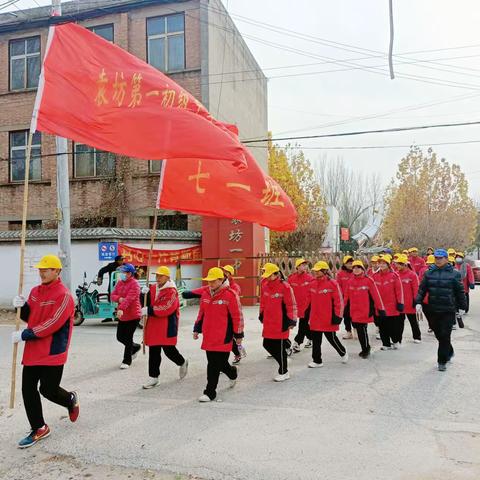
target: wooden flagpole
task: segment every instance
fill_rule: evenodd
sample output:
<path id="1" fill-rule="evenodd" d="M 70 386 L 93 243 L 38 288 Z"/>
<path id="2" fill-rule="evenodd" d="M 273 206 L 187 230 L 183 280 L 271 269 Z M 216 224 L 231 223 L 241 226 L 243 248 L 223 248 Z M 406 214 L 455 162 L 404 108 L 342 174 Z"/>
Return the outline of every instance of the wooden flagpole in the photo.
<path id="1" fill-rule="evenodd" d="M 154 244 L 156 233 L 158 214 L 159 209 L 156 206 L 155 208 L 152 231 L 148 259 L 146 277 L 146 283 L 147 289 L 149 286 L 150 270 L 150 266 L 152 258 Z M 142 349 L 144 355 L 146 350 L 145 347 L 145 336 L 146 328 L 148 320 L 148 315 L 144 316 L 143 329 L 143 340 Z M 147 305 L 147 294 L 145 294 L 144 299 L 144 307 L 148 306 Z"/>
<path id="2" fill-rule="evenodd" d="M 31 150 L 33 138 L 33 132 L 30 130 L 28 139 L 25 162 L 24 194 L 23 201 L 22 227 L 21 236 L 20 259 L 19 281 L 18 290 L 18 295 L 21 295 L 23 290 L 24 276 L 24 265 L 26 236 L 26 227 L 28 207 L 29 176 L 30 172 L 30 168 Z M 15 403 L 16 381 L 16 373 L 18 349 L 18 343 L 13 344 L 11 379 L 10 400 L 9 408 L 13 410 Z M 16 313 L 15 330 L 18 331 L 20 327 L 20 315 L 21 309 L 17 308 Z"/>

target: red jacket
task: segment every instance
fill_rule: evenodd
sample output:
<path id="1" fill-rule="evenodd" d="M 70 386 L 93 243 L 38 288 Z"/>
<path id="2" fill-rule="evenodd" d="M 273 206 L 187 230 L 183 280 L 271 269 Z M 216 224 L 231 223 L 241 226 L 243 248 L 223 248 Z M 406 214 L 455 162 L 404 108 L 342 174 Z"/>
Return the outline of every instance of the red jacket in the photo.
<path id="1" fill-rule="evenodd" d="M 25 344 L 22 363 L 26 366 L 55 366 L 64 365 L 67 360 L 72 331 L 75 308 L 74 300 L 70 292 L 59 279 L 47 285 L 40 285 L 33 288 L 25 305 L 22 309 L 22 319 L 28 321 L 27 328 L 22 334 Z"/>
<path id="2" fill-rule="evenodd" d="M 194 332 L 203 334 L 203 339 L 201 349 L 208 351 L 216 351 L 229 352 L 232 347 L 232 342 L 233 338 L 239 338 L 243 337 L 243 331 L 241 327 L 243 323 L 241 308 L 238 295 L 231 289 L 227 283 L 224 283 L 213 295 L 210 288 L 203 289 L 200 300 L 200 309 L 194 327 Z"/>
<path id="3" fill-rule="evenodd" d="M 308 305 L 306 311 L 306 316 L 309 320 L 309 326 L 311 331 L 329 332 L 338 331 L 343 315 L 344 306 L 342 293 L 338 282 L 327 277 L 320 279 L 314 279 L 310 284 L 307 294 L 307 301 Z M 336 316 L 337 324 L 333 324 L 334 317 Z"/>
<path id="4" fill-rule="evenodd" d="M 417 275 L 419 274 L 419 273 L 426 264 L 425 260 L 421 257 L 417 256 L 417 257 L 410 256 L 409 259 L 410 264 Z"/>
<path id="5" fill-rule="evenodd" d="M 455 269 L 459 271 L 461 273 L 462 277 L 462 282 L 464 287 L 465 293 L 469 294 L 469 291 L 470 287 L 474 288 L 475 284 L 475 280 L 472 267 L 469 264 L 465 263 L 463 264 L 455 264 Z M 462 266 L 465 265 L 466 269 L 462 271 Z"/>
<path id="6" fill-rule="evenodd" d="M 179 325 L 180 312 L 179 305 L 180 307 L 178 293 L 175 284 L 169 280 L 160 290 L 156 284 L 150 285 L 150 289 L 148 302 L 149 312 L 148 318 L 144 332 L 144 340 L 146 345 L 151 346 L 159 345 L 162 346 L 176 345 Z"/>
<path id="7" fill-rule="evenodd" d="M 298 311 L 298 317 L 303 318 L 308 304 L 307 301 L 307 294 L 309 287 L 310 282 L 311 282 L 315 279 L 310 273 L 306 272 L 301 273 L 297 272 L 291 274 L 288 278 L 288 282 L 292 288 L 294 293 Z"/>
<path id="8" fill-rule="evenodd" d="M 419 283 L 421 282 L 424 276 L 426 271 L 430 268 L 430 265 L 426 264 L 420 271 L 418 275 Z M 427 304 L 429 303 L 428 298 L 428 291 L 427 291 L 424 298 L 422 302 L 422 304 Z"/>
<path id="9" fill-rule="evenodd" d="M 404 270 L 398 272 L 402 285 L 404 297 L 404 313 L 409 314 L 415 314 L 416 311 L 415 306 L 415 299 L 417 295 L 419 286 L 419 282 L 417 274 L 413 271 L 406 267 Z"/>
<path id="10" fill-rule="evenodd" d="M 140 292 L 140 286 L 138 282 L 135 278 L 131 277 L 124 281 L 120 280 L 116 285 L 111 295 L 111 301 L 118 303 L 118 310 L 123 310 L 123 314 L 119 321 L 127 321 L 140 319 L 141 315 Z"/>
<path id="11" fill-rule="evenodd" d="M 342 267 L 342 269 L 338 272 L 336 276 L 336 280 L 340 286 L 343 295 L 345 295 L 346 288 L 349 281 L 353 276 L 353 275 L 352 271 Z"/>
<path id="12" fill-rule="evenodd" d="M 404 307 L 404 298 L 402 285 L 398 273 L 390 270 L 385 271 L 380 271 L 373 275 L 373 279 L 378 289 L 385 308 L 386 316 L 398 316 Z"/>
<path id="13" fill-rule="evenodd" d="M 228 279 L 230 287 L 239 297 L 241 294 L 241 288 L 239 284 L 232 278 Z"/>
<path id="14" fill-rule="evenodd" d="M 287 282 L 278 278 L 275 280 L 262 282 L 261 286 L 260 309 L 260 320 L 263 324 L 263 328 L 262 337 L 272 339 L 289 339 L 289 328 L 295 325 L 298 317 L 296 302 L 292 287 Z"/>
<path id="15" fill-rule="evenodd" d="M 353 275 L 346 288 L 344 299 L 345 304 L 349 304 L 352 322 L 357 323 L 368 323 L 372 322 L 375 311 L 384 312 L 385 308 L 377 288 L 373 279 L 363 274 L 358 276 Z"/>

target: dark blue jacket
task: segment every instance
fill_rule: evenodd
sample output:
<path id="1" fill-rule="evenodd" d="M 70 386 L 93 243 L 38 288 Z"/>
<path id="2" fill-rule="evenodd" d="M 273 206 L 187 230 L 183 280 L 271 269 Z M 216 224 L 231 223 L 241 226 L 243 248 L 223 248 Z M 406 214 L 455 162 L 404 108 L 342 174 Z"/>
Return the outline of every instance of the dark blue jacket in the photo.
<path id="1" fill-rule="evenodd" d="M 450 263 L 445 266 L 440 268 L 435 265 L 425 272 L 424 276 L 420 284 L 415 303 L 420 305 L 428 292 L 428 301 L 429 308 L 434 312 L 454 312 L 458 309 L 466 310 L 466 299 L 460 273 L 453 268 Z"/>

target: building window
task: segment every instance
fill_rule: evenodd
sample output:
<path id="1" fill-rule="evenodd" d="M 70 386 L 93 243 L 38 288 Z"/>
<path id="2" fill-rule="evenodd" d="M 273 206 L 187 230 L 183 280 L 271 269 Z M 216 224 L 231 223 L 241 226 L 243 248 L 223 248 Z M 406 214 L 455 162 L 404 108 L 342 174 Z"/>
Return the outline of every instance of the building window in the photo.
<path id="1" fill-rule="evenodd" d="M 27 129 L 22 131 L 10 132 L 10 178 L 12 182 L 23 181 L 25 178 L 25 161 L 29 132 Z M 30 167 L 29 176 L 30 180 L 41 180 L 41 136 L 40 132 L 36 132 L 33 136 L 31 152 Z"/>
<path id="2" fill-rule="evenodd" d="M 112 24 L 108 24 L 104 25 L 101 25 L 89 27 L 87 27 L 88 29 L 89 30 L 105 39 L 106 40 L 113 43 L 114 41 L 114 25 Z"/>
<path id="3" fill-rule="evenodd" d="M 40 36 L 26 38 L 15 40 L 10 40 L 9 45 L 10 71 L 10 90 L 18 90 L 34 88 L 38 86 L 41 62 L 40 53 Z"/>
<path id="4" fill-rule="evenodd" d="M 159 215 L 157 218 L 157 230 L 179 230 L 184 231 L 188 230 L 188 215 L 184 214 L 173 214 L 171 215 Z M 150 228 L 153 228 L 154 217 L 150 217 Z"/>
<path id="5" fill-rule="evenodd" d="M 74 175 L 76 178 L 89 177 L 106 177 L 115 175 L 115 156 L 113 153 L 107 152 L 82 144 L 75 144 L 74 149 Z"/>
<path id="6" fill-rule="evenodd" d="M 162 162 L 163 161 L 155 160 L 150 160 L 149 163 L 149 169 L 150 173 L 159 173 L 161 172 Z"/>
<path id="7" fill-rule="evenodd" d="M 170 72 L 185 69 L 185 43 L 184 20 L 184 13 L 150 18 L 147 19 L 147 51 L 148 63 L 160 70 L 164 72 Z"/>
<path id="8" fill-rule="evenodd" d="M 26 222 L 26 226 L 27 230 L 41 230 L 42 228 L 42 221 L 40 220 L 27 220 Z M 9 221 L 8 224 L 8 230 L 11 231 L 18 231 L 22 229 L 22 221 Z"/>

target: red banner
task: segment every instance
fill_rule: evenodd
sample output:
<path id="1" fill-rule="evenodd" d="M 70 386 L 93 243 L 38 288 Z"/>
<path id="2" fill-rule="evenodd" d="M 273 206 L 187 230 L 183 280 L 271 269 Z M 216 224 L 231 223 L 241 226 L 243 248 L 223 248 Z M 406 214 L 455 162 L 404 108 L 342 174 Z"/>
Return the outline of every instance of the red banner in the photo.
<path id="1" fill-rule="evenodd" d="M 35 105 L 31 128 L 68 138 L 105 151 L 139 158 L 160 160 L 169 159 L 199 158 L 206 161 L 215 160 L 229 164 L 245 166 L 244 150 L 238 139 L 228 131 L 230 127 L 214 119 L 200 102 L 163 73 L 117 46 L 79 25 L 69 23 L 50 27 L 49 35 Z"/>
<path id="2" fill-rule="evenodd" d="M 199 246 L 176 250 L 153 250 L 150 265 L 174 265 L 179 262 L 183 264 L 193 264 L 202 263 L 202 249 L 200 244 Z M 147 265 L 148 263 L 150 249 L 145 249 L 137 248 L 122 244 L 119 244 L 118 248 L 119 254 L 125 258 L 127 262 L 137 266 Z"/>
<path id="3" fill-rule="evenodd" d="M 343 228 L 343 227 L 339 230 L 341 230 L 341 240 L 344 241 L 349 241 L 350 239 L 350 232 L 349 228 Z"/>
<path id="4" fill-rule="evenodd" d="M 195 159 L 187 159 L 181 162 L 163 162 L 157 204 L 158 208 L 183 211 L 189 213 L 241 220 L 259 224 L 278 231 L 290 231 L 296 228 L 297 213 L 291 201 L 275 180 L 265 174 L 249 151 L 245 149 L 248 168 L 241 171 L 224 162 L 205 162 Z"/>

